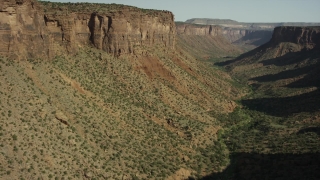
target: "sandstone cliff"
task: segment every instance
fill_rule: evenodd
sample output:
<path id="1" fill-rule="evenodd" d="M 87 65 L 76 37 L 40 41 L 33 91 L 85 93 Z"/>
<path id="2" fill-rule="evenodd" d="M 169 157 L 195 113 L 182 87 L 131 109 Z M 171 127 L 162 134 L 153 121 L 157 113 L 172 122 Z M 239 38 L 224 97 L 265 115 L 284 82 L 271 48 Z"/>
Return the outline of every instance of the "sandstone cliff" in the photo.
<path id="1" fill-rule="evenodd" d="M 99 6 L 89 3 L 85 6 L 77 3 L 57 3 L 43 2 L 42 6 L 38 2 L 31 0 L 1 0 L 0 3 L 0 24 L 2 44 L 0 50 L 1 55 L 25 58 L 46 57 L 51 58 L 55 56 L 66 52 L 72 54 L 76 52 L 79 47 L 88 44 L 92 44 L 99 49 L 106 51 L 115 55 L 130 53 L 134 53 L 135 47 L 140 46 L 160 45 L 173 49 L 175 44 L 175 30 L 174 17 L 172 13 L 167 11 L 144 10 L 137 8 L 123 5 L 119 9 L 116 5 L 100 4 Z M 101 7 L 105 8 L 101 11 Z"/>
<path id="2" fill-rule="evenodd" d="M 216 36 L 221 35 L 221 33 L 222 29 L 218 26 L 205 25 L 201 26 L 202 25 L 184 24 L 178 23 L 176 30 L 178 35 L 203 35 Z"/>
<path id="3" fill-rule="evenodd" d="M 291 26 L 289 27 L 278 27 L 274 29 L 274 32 L 271 41 L 272 43 L 277 44 L 283 42 L 289 42 L 297 44 L 303 48 L 312 49 L 315 47 L 319 47 L 320 43 L 320 27 L 295 27 Z"/>
<path id="4" fill-rule="evenodd" d="M 221 26 L 223 35 L 231 42 L 247 50 L 253 49 L 266 43 L 271 39 L 274 27 L 285 26 L 293 26 L 297 27 L 318 26 L 320 25 L 320 23 L 289 23 L 291 22 L 283 23 L 245 23 L 227 19 L 218 19 L 198 18 L 194 18 L 186 21 L 188 23 L 202 25 L 208 25 Z"/>
<path id="5" fill-rule="evenodd" d="M 49 48 L 49 40 L 46 28 L 44 22 L 43 18 L 43 14 L 40 9 L 39 5 L 31 0 L 0 0 L 0 37 L 1 41 L 0 48 L 0 55 L 9 56 L 12 58 L 23 59 L 27 58 L 42 57 L 47 57 Z"/>
<path id="6" fill-rule="evenodd" d="M 206 59 L 219 58 L 229 56 L 234 56 L 240 54 L 242 51 L 236 46 L 232 45 L 230 41 L 229 41 L 224 37 L 222 28 L 218 26 L 206 25 L 197 25 L 177 22 L 176 21 L 177 40 L 179 48 L 181 48 L 186 51 L 201 59 Z"/>
<path id="7" fill-rule="evenodd" d="M 95 5 L 89 4 L 85 7 L 93 11 L 92 12 L 79 8 L 75 11 L 71 11 L 81 4 L 66 4 L 64 8 L 55 8 L 50 7 L 45 15 L 45 20 L 50 34 L 54 34 L 55 38 L 54 43 L 61 44 L 59 41 L 66 41 L 70 51 L 75 51 L 77 47 L 85 44 L 92 43 L 95 47 L 116 55 L 127 53 L 133 53 L 136 46 L 148 46 L 158 44 L 173 49 L 175 44 L 175 30 L 174 17 L 172 13 L 167 11 L 154 11 L 144 12 L 140 9 L 134 7 L 124 6 L 119 9 L 108 10 L 99 12 L 95 10 Z M 46 3 L 45 7 L 52 6 L 47 4 Z M 109 5 L 100 5 L 104 7 Z"/>
<path id="8" fill-rule="evenodd" d="M 223 34 L 230 42 L 241 45 L 248 44 L 250 44 L 256 46 L 256 47 L 261 45 L 267 42 L 271 39 L 272 33 L 272 31 L 270 30 L 252 30 L 236 29 L 224 28 L 222 31 Z"/>
<path id="9" fill-rule="evenodd" d="M 238 57 L 233 64 L 236 66 L 236 64 L 246 64 L 249 62 L 254 63 L 268 59 L 279 58 L 283 56 L 287 58 L 292 58 L 291 61 L 293 62 L 295 58 L 299 57 L 302 50 L 305 53 L 309 53 L 306 51 L 315 51 L 319 48 L 320 40 L 320 27 L 295 27 L 291 26 L 287 27 L 285 26 L 283 27 L 279 27 L 275 28 L 271 39 L 269 42 L 261 46 Z"/>

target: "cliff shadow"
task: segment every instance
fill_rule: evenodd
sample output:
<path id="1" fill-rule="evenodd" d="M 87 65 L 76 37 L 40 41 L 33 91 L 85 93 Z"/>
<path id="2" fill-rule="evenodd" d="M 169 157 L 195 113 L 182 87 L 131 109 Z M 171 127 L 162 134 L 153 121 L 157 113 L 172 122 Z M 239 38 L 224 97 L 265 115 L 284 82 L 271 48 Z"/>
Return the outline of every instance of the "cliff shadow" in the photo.
<path id="1" fill-rule="evenodd" d="M 320 89 L 307 93 L 295 96 L 286 97 L 264 98 L 249 99 L 245 99 L 241 101 L 243 105 L 252 110 L 255 110 L 266 113 L 270 115 L 281 117 L 287 117 L 297 113 L 306 112 L 315 112 L 320 110 L 320 102 L 319 104 L 320 96 Z"/>
<path id="2" fill-rule="evenodd" d="M 230 164 L 223 172 L 217 173 L 212 174 L 202 178 L 201 180 L 262 180 L 260 179 L 267 180 L 315 180 L 320 179 L 320 153 L 294 154 L 267 154 L 249 153 L 239 152 L 241 153 L 236 153 L 230 156 Z"/>
<path id="3" fill-rule="evenodd" d="M 284 79 L 288 79 L 296 77 L 303 75 L 307 75 L 299 82 L 308 82 L 308 79 L 312 79 L 312 76 L 320 72 L 320 61 L 316 61 L 318 62 L 299 68 L 298 67 L 295 69 L 287 70 L 280 72 L 276 74 L 269 74 L 253 78 L 249 79 L 252 80 L 254 80 L 260 82 L 270 82 L 279 80 Z M 308 86 L 312 86 L 312 84 L 319 84 L 314 82 L 315 83 L 305 83 L 303 86 L 307 87 Z M 292 85 L 289 87 L 299 87 L 298 84 L 301 84 L 302 87 L 302 83 L 296 83 L 296 86 Z"/>
<path id="4" fill-rule="evenodd" d="M 315 48 L 311 50 L 309 50 L 303 49 L 303 50 L 296 52 L 289 52 L 282 56 L 274 58 L 272 58 L 260 61 L 264 66 L 272 65 L 279 66 L 285 66 L 295 64 L 297 64 L 306 60 L 310 60 L 311 61 L 315 59 L 320 57 L 320 53 L 319 48 Z M 258 47 L 257 48 L 250 51 L 242 54 L 236 58 L 235 59 L 221 62 L 215 63 L 215 65 L 220 66 L 226 66 L 231 65 L 235 63 L 251 63 L 257 62 L 260 57 L 264 54 L 267 53 L 268 49 L 271 47 L 275 48 L 276 45 L 269 41 L 269 42 Z M 254 59 L 249 62 L 247 60 L 243 60 L 249 57 L 255 57 Z"/>
<path id="5" fill-rule="evenodd" d="M 254 84 L 257 87 L 265 82 L 274 82 L 280 80 L 299 78 L 297 80 L 285 86 L 285 87 L 290 88 L 299 88 L 316 87 L 320 87 L 320 62 L 319 53 L 316 52 L 311 54 L 294 59 L 295 60 L 290 59 L 287 61 L 278 61 L 279 59 L 267 61 L 278 66 L 283 66 L 292 63 L 299 63 L 303 64 L 303 67 L 299 67 L 298 64 L 296 65 L 295 69 L 286 70 L 275 74 L 269 74 L 257 77 L 251 79 L 259 82 Z M 320 110 L 320 91 L 318 90 L 294 96 L 286 97 L 260 98 L 252 99 L 245 99 L 241 102 L 250 109 L 257 110 L 275 116 L 284 117 L 292 115 L 296 113 L 305 112 L 315 112 Z"/>
<path id="6" fill-rule="evenodd" d="M 230 60 L 219 62 L 213 64 L 217 66 L 223 66 L 221 67 L 226 66 L 227 66 L 235 62 L 237 62 L 237 58 L 235 59 Z"/>
<path id="7" fill-rule="evenodd" d="M 311 61 L 315 59 L 320 57 L 320 55 L 318 51 L 314 49 L 312 50 L 307 50 L 303 49 L 303 50 L 296 52 L 289 52 L 282 56 L 265 60 L 261 61 L 261 63 L 265 66 L 270 65 L 281 66 L 285 66 L 295 64 L 297 64 L 306 60 Z"/>
<path id="8" fill-rule="evenodd" d="M 309 127 L 301 129 L 296 133 L 299 134 L 303 134 L 311 132 L 312 134 L 312 132 L 318 134 L 316 135 L 320 136 L 320 127 Z"/>
<path id="9" fill-rule="evenodd" d="M 272 37 L 273 31 L 265 31 L 259 30 L 261 31 L 256 31 L 249 34 L 241 38 L 234 42 L 232 43 L 238 43 L 240 44 L 244 42 L 248 42 L 247 44 L 253 45 L 258 47 L 268 42 Z"/>
<path id="10" fill-rule="evenodd" d="M 264 50 L 265 49 L 271 45 L 271 42 L 269 42 L 267 43 L 262 45 L 258 47 L 257 48 L 242 54 L 236 58 L 234 59 L 221 62 L 218 62 L 213 65 L 222 66 L 228 66 L 234 63 L 242 61 L 242 59 L 248 57 L 253 56 L 259 52 L 263 52 Z"/>
<path id="11" fill-rule="evenodd" d="M 320 76 L 319 78 L 320 70 L 320 61 L 311 68 L 307 69 L 309 71 L 308 74 L 301 79 L 298 80 L 287 85 L 287 87 L 292 88 L 310 87 L 312 86 L 315 87 L 320 87 Z"/>

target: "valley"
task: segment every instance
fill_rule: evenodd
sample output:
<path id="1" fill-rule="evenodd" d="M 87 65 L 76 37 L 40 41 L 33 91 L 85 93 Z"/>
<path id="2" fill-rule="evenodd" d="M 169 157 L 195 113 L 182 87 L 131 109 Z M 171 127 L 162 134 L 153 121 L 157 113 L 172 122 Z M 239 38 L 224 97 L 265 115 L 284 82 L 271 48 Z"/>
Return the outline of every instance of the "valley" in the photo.
<path id="1" fill-rule="evenodd" d="M 219 25 L 184 22 L 174 22 L 174 14 L 168 11 L 147 9 L 117 4 L 75 3 L 58 3 L 29 0 L 0 0 L 0 88 L 0 179 L 9 179 L 176 179 L 320 179 L 320 148 L 319 133 L 320 121 L 318 63 L 320 56 L 320 28 L 285 26 L 272 28 L 258 32 L 245 30 L 243 35 Z"/>

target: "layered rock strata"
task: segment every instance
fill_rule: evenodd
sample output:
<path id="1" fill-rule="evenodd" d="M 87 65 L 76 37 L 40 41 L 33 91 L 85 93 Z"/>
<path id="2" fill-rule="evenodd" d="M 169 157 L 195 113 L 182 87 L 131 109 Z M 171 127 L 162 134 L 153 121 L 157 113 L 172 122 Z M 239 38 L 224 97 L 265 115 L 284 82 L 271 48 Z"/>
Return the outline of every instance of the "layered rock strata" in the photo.
<path id="1" fill-rule="evenodd" d="M 213 36 L 222 36 L 230 42 L 239 45 L 240 47 L 245 46 L 251 45 L 250 49 L 261 45 L 267 42 L 271 39 L 272 34 L 272 30 L 257 30 L 241 29 L 237 29 L 226 27 L 225 27 L 218 25 L 202 25 L 192 24 L 177 22 L 176 24 L 177 34 L 180 35 L 195 35 L 206 36 L 204 35 Z"/>
<path id="2" fill-rule="evenodd" d="M 276 44 L 278 43 L 285 42 L 289 42 L 297 44 L 308 49 L 312 49 L 315 47 L 319 48 L 320 42 L 320 27 L 296 27 L 291 26 L 287 27 L 278 27 L 274 29 L 274 32 L 272 37 L 271 42 Z"/>
<path id="3" fill-rule="evenodd" d="M 219 26 L 203 25 L 199 26 L 201 25 L 183 24 L 178 24 L 176 28 L 177 34 L 180 35 L 180 34 L 185 35 L 202 35 L 202 36 L 206 35 L 213 36 L 217 36 L 222 34 L 222 30 Z"/>
<path id="4" fill-rule="evenodd" d="M 0 55 L 7 56 L 17 59 L 21 59 L 39 57 L 47 57 L 49 52 L 49 39 L 47 29 L 44 22 L 43 18 L 43 14 L 40 9 L 40 7 L 37 3 L 30 0 L 0 0 L 0 41 L 1 39 L 0 48 Z"/>
<path id="5" fill-rule="evenodd" d="M 35 1 L 31 0 L 0 0 L 0 38 L 2 42 L 0 46 L 0 55 L 8 56 L 21 59 L 28 58 L 46 57 L 51 58 L 57 55 L 65 53 L 76 53 L 79 48 L 84 45 L 91 44 L 98 48 L 113 54 L 117 55 L 129 53 L 134 53 L 136 46 L 144 46 L 159 45 L 173 49 L 175 45 L 175 28 L 174 17 L 172 13 L 167 11 L 143 10 L 134 7 L 124 6 L 120 9 L 112 9 L 101 12 L 93 9 L 97 7 L 90 4 L 84 9 L 76 9 L 82 4 L 62 3 L 58 3 L 59 6 L 46 2 L 42 5 Z"/>

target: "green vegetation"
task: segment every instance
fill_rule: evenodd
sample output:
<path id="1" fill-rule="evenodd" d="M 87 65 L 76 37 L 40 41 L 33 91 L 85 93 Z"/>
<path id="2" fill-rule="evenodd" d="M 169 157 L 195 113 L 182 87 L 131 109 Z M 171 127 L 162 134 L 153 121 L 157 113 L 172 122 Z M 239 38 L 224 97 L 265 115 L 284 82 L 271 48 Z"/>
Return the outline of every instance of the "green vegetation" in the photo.
<path id="1" fill-rule="evenodd" d="M 117 58 L 94 48 L 85 47 L 72 57 L 66 56 L 58 56 L 49 61 L 38 59 L 30 59 L 18 62 L 4 58 L 0 58 L 1 74 L 0 109 L 1 117 L 0 136 L 1 146 L 6 148 L 7 152 L 0 154 L 5 163 L 0 165 L 0 176 L 4 178 L 37 177 L 47 177 L 51 179 L 58 179 L 63 178 L 75 179 L 88 176 L 100 179 L 120 179 L 126 176 L 142 179 L 164 179 L 174 174 L 180 169 L 187 169 L 193 177 L 200 177 L 215 171 L 221 171 L 229 164 L 227 147 L 216 139 L 216 131 L 219 127 L 215 118 L 210 116 L 207 109 L 221 112 L 225 111 L 220 105 L 230 98 L 237 95 L 237 91 L 233 90 L 234 95 L 226 94 L 218 91 L 212 92 L 211 87 L 217 88 L 223 86 L 230 87 L 229 83 L 223 83 L 224 79 L 232 80 L 227 77 L 222 77 L 220 73 L 190 57 L 186 61 L 183 55 L 179 56 L 172 52 L 161 51 L 161 47 L 146 48 L 162 68 L 155 69 L 155 73 L 150 75 L 140 68 L 144 62 L 143 58 L 133 61 L 130 55 Z M 175 79 L 168 77 L 166 72 L 170 72 Z M 182 62 L 190 68 L 182 68 Z M 178 62 L 171 60 L 180 58 Z"/>
<path id="2" fill-rule="evenodd" d="M 126 5 L 120 4 L 110 3 L 112 4 L 98 3 L 91 3 L 87 2 L 75 3 L 67 2 L 69 3 L 60 2 L 40 1 L 39 2 L 43 5 L 44 11 L 47 14 L 53 13 L 57 15 L 61 14 L 77 12 L 86 13 L 90 13 L 90 14 L 94 12 L 103 14 L 108 13 L 108 14 L 112 13 L 126 9 L 129 11 L 136 11 L 148 14 L 149 15 L 153 15 L 161 11 L 157 10 L 149 9 L 144 9 Z"/>
<path id="3" fill-rule="evenodd" d="M 234 79 L 238 79 L 239 84 L 249 84 L 250 93 L 242 98 L 238 102 L 240 106 L 236 110 L 229 114 L 218 114 L 215 112 L 211 112 L 211 116 L 216 117 L 223 128 L 218 134 L 218 138 L 220 142 L 224 142 L 230 151 L 230 166 L 222 173 L 213 174 L 208 178 L 247 179 L 273 179 L 277 178 L 284 179 L 315 179 L 319 178 L 320 148 L 319 134 L 320 136 L 319 105 L 318 100 L 320 96 L 317 89 L 319 80 L 316 76 L 312 77 L 309 75 L 318 73 L 318 67 L 319 53 L 315 51 L 296 53 L 273 59 L 268 58 L 275 50 L 272 49 L 262 55 L 256 56 L 261 50 L 260 48 L 227 63 L 219 60 L 215 60 L 219 65 L 223 64 L 228 65 L 226 69 L 232 74 Z M 259 66 L 258 63 L 262 63 L 269 64 L 269 66 Z M 303 82 L 298 76 L 304 74 Z"/>

